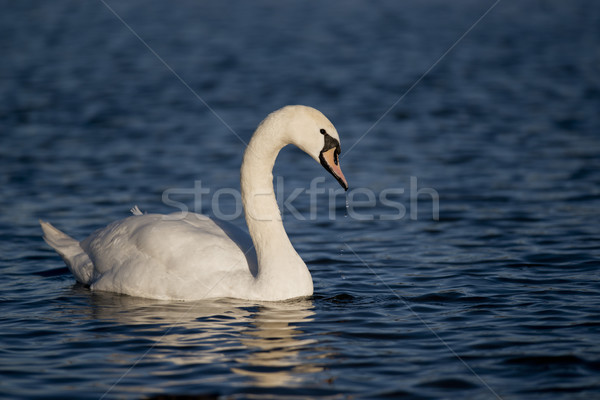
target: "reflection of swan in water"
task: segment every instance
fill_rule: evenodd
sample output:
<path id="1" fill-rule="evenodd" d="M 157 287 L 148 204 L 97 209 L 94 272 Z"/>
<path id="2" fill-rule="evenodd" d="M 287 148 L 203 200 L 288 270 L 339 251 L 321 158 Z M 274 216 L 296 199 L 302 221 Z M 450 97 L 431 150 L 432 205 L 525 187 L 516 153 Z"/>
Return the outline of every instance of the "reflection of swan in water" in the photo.
<path id="1" fill-rule="evenodd" d="M 303 353 L 306 349 L 314 353 L 314 340 L 300 338 L 303 333 L 297 325 L 311 321 L 313 304 L 311 300 L 301 299 L 283 302 L 252 303 L 231 299 L 219 299 L 212 301 L 192 302 L 165 302 L 102 292 L 98 292 L 87 298 L 92 302 L 90 318 L 105 322 L 113 322 L 117 325 L 112 334 L 117 344 L 115 351 L 119 352 L 119 342 L 127 343 L 132 340 L 139 344 L 140 340 L 149 339 L 155 343 L 142 362 L 169 362 L 182 366 L 219 365 L 238 375 L 250 378 L 249 384 L 264 387 L 295 386 L 305 381 L 311 374 L 322 370 Z M 140 358 L 139 347 L 133 353 L 123 347 L 123 352 L 115 356 L 119 363 L 130 364 Z M 164 376 L 174 375 L 178 369 L 158 368 L 153 374 Z M 216 379 L 215 375 L 194 378 L 194 384 L 202 384 L 204 378 L 208 380 Z"/>
<path id="2" fill-rule="evenodd" d="M 253 305 L 231 299 L 221 299 L 213 301 L 191 302 L 167 302 L 122 295 L 108 292 L 93 292 L 91 297 L 90 318 L 105 323 L 112 323 L 116 326 L 110 332 L 116 342 L 142 341 L 147 340 L 153 342 L 148 345 L 153 347 L 144 357 L 144 361 L 162 361 L 182 365 L 207 364 L 224 361 L 225 352 L 242 348 L 239 337 L 250 323 L 253 315 L 243 307 Z M 131 353 L 127 347 L 123 346 L 120 358 L 132 363 L 140 357 L 139 348 Z"/>
<path id="3" fill-rule="evenodd" d="M 323 369 L 313 363 L 307 362 L 308 358 L 302 355 L 302 351 L 314 346 L 316 339 L 299 339 L 303 332 L 297 328 L 297 324 L 312 321 L 312 302 L 307 300 L 284 303 L 267 304 L 255 315 L 252 324 L 255 328 L 244 331 L 244 337 L 241 341 L 249 349 L 255 350 L 245 353 L 246 357 L 236 359 L 239 365 L 230 369 L 237 374 L 247 376 L 252 378 L 254 384 L 261 387 L 269 387 L 288 386 L 306 381 L 307 374 L 318 372 Z"/>

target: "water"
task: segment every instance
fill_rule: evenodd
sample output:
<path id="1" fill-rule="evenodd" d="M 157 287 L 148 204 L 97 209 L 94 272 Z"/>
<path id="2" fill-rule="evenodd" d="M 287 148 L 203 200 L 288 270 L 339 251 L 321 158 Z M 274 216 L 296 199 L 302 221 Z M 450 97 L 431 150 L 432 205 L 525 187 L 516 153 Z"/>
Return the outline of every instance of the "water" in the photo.
<path id="1" fill-rule="evenodd" d="M 600 398 L 600 227 L 598 223 L 600 200 L 600 10 L 596 1 L 502 1 L 421 80 L 417 81 L 493 3 L 489 1 L 427 2 L 232 2 L 109 2 L 114 11 L 230 126 L 225 126 L 100 1 L 4 2 L 0 19 L 0 186 L 1 317 L 0 397 L 82 399 L 182 396 L 241 398 L 358 398 L 581 399 Z M 348 202 L 339 194 L 329 206 L 329 192 L 319 196 L 313 220 L 308 195 L 302 194 L 292 203 L 306 221 L 284 211 L 285 228 L 313 274 L 316 295 L 309 299 L 264 304 L 230 300 L 183 303 L 160 302 L 95 292 L 75 283 L 58 257 L 41 239 L 37 218 L 47 219 L 78 239 L 120 217 L 137 203 L 143 211 L 172 212 L 161 196 L 169 188 L 192 189 L 198 179 L 206 189 L 238 188 L 238 170 L 245 144 L 257 124 L 269 111 L 294 102 L 318 107 L 335 123 L 342 138 L 342 166 L 352 188 L 365 188 L 378 195 L 385 189 L 403 189 L 389 198 L 403 206 L 402 220 L 385 218 L 401 211 L 377 200 L 374 207 L 359 204 L 368 195 L 357 193 Z M 314 176 L 326 177 L 322 189 L 337 191 L 337 183 L 304 153 L 285 149 L 274 172 L 285 179 L 284 196 L 307 187 Z M 177 198 L 189 207 L 212 208 L 184 193 Z M 222 213 L 235 214 L 233 196 L 223 196 Z M 439 220 L 435 220 L 434 203 L 427 187 L 439 193 Z M 356 142 L 397 100 L 401 99 L 360 142 Z"/>

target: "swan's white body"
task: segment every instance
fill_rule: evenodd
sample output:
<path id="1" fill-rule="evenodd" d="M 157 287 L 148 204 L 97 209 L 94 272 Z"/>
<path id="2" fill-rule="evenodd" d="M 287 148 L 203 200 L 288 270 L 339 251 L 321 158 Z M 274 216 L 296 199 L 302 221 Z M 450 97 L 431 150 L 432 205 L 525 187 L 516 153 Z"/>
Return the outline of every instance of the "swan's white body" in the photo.
<path id="1" fill-rule="evenodd" d="M 283 226 L 272 185 L 272 169 L 278 153 L 286 144 L 294 144 L 322 163 L 346 189 L 347 185 L 337 161 L 339 150 L 339 137 L 333 125 L 317 110 L 302 106 L 288 106 L 269 115 L 257 128 L 245 153 L 241 171 L 242 198 L 250 236 L 232 225 L 215 221 L 208 217 L 193 213 L 176 213 L 168 215 L 143 214 L 136 208 L 133 216 L 115 222 L 93 233 L 85 240 L 78 242 L 47 223 L 41 221 L 45 239 L 61 256 L 77 280 L 90 286 L 92 290 L 108 291 L 149 298 L 172 300 L 196 300 L 220 297 L 229 297 L 253 300 L 278 300 L 313 295 L 313 285 L 310 272 L 291 244 Z"/>

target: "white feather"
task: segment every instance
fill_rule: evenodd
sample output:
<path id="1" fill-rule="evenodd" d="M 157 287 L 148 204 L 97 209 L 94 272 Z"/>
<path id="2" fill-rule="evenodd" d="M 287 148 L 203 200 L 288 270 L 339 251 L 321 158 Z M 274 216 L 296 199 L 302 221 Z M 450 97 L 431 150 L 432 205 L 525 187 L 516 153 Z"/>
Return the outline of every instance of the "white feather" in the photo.
<path id="1" fill-rule="evenodd" d="M 138 216 L 144 215 L 136 204 L 134 207 L 130 209 L 130 211 L 133 215 Z"/>

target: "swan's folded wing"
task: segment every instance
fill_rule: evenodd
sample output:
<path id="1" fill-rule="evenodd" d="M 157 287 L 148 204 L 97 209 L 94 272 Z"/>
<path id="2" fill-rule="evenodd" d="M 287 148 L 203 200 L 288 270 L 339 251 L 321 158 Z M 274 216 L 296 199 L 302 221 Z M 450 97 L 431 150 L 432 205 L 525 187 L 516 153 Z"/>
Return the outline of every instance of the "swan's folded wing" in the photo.
<path id="1" fill-rule="evenodd" d="M 81 245 L 95 265 L 95 278 L 92 284 L 92 289 L 119 292 L 137 296 L 167 299 L 198 299 L 219 292 L 219 287 L 232 279 L 244 279 L 252 277 L 248 262 L 239 245 L 230 238 L 224 230 L 207 217 L 191 213 L 183 216 L 150 214 L 130 217 L 116 222 L 90 235 Z"/>

